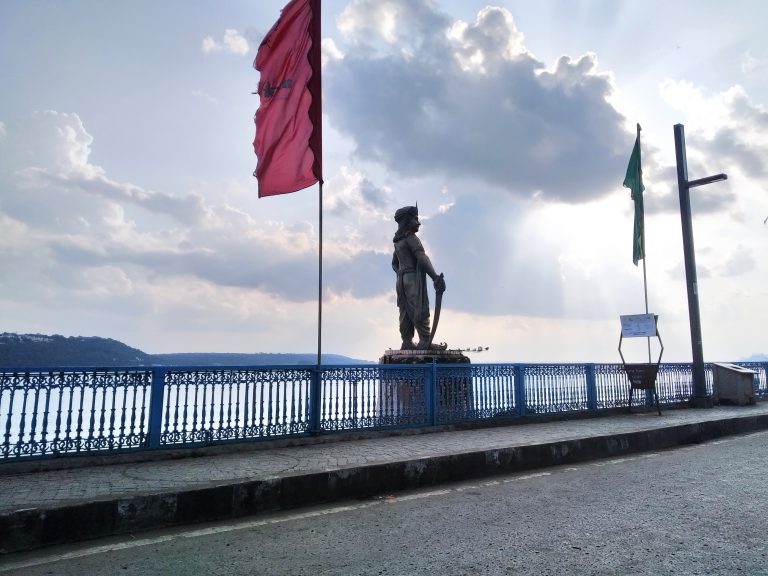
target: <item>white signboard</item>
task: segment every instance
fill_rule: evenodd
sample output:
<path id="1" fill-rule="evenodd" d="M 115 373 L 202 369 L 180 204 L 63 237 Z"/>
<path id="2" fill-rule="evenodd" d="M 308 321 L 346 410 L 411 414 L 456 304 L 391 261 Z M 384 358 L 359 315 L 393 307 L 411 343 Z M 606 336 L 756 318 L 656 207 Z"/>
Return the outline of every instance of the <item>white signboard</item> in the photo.
<path id="1" fill-rule="evenodd" d="M 656 318 L 654 314 L 638 314 L 634 315 L 620 315 L 622 332 L 621 333 L 622 337 L 654 337 L 657 335 Z"/>

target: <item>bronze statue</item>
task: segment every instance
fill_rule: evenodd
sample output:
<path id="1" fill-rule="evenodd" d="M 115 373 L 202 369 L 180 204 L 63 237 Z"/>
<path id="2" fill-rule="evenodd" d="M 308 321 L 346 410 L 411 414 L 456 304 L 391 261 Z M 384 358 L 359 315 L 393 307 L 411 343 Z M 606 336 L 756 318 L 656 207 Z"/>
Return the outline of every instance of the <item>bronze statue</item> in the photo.
<path id="1" fill-rule="evenodd" d="M 394 247 L 392 266 L 397 275 L 396 287 L 399 312 L 399 327 L 402 340 L 401 350 L 445 350 L 446 344 L 437 345 L 432 343 L 435 330 L 430 331 L 430 312 L 426 281 L 427 274 L 432 280 L 437 296 L 434 327 L 436 329 L 442 294 L 446 287 L 443 275 L 436 272 L 419 239 L 416 235 L 420 226 L 417 207 L 407 206 L 397 210 L 394 217 L 399 227 L 393 239 Z M 414 344 L 413 338 L 416 331 L 419 337 L 418 344 Z"/>

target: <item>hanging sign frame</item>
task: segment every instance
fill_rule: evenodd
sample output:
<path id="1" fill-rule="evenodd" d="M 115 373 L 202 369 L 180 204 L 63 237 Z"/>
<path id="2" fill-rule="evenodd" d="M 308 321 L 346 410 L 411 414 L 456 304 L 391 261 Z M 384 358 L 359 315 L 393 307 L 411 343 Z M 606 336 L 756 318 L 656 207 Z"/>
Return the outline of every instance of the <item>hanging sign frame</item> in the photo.
<path id="1" fill-rule="evenodd" d="M 624 370 L 630 383 L 629 398 L 629 411 L 632 411 L 632 399 L 634 390 L 641 390 L 652 391 L 659 416 L 661 413 L 656 386 L 657 375 L 664 349 L 663 343 L 658 331 L 658 315 L 652 314 L 636 314 L 620 316 L 621 324 L 621 333 L 618 348 Z M 650 362 L 646 363 L 626 363 L 621 347 L 624 337 L 628 338 L 643 337 L 649 338 L 654 337 L 658 339 L 660 346 L 659 356 L 655 364 Z M 650 359 L 650 345 L 649 347 L 649 361 Z"/>

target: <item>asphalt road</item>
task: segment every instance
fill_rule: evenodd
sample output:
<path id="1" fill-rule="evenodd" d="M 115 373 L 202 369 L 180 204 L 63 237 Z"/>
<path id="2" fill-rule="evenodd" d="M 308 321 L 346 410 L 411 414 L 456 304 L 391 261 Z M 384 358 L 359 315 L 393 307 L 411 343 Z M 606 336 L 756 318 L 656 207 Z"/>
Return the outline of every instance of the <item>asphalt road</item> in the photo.
<path id="1" fill-rule="evenodd" d="M 536 473 L 494 477 L 482 482 L 445 485 L 428 491 L 381 495 L 376 498 L 243 520 L 153 533 L 0 557 L 0 575 L 185 575 L 467 575 L 471 574 L 614 575 L 768 574 L 768 431 L 664 452 L 543 470 Z"/>

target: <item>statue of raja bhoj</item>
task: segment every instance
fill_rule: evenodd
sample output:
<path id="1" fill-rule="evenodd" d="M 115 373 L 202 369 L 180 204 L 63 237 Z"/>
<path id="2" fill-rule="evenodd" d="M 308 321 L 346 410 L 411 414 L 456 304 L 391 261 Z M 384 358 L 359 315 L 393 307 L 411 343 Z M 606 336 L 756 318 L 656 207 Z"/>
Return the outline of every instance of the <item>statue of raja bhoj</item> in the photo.
<path id="1" fill-rule="evenodd" d="M 430 277 L 436 290 L 438 303 L 446 286 L 443 275 L 436 272 L 417 235 L 420 225 L 418 217 L 418 207 L 408 206 L 397 210 L 394 217 L 399 227 L 393 239 L 394 247 L 392 266 L 397 275 L 396 288 L 399 313 L 399 328 L 402 340 L 401 350 L 445 350 L 446 344 L 433 345 L 434 329 L 430 332 L 430 313 L 426 277 Z M 435 312 L 435 329 L 439 316 L 439 304 Z M 414 344 L 413 339 L 416 332 L 419 337 L 418 343 Z"/>

